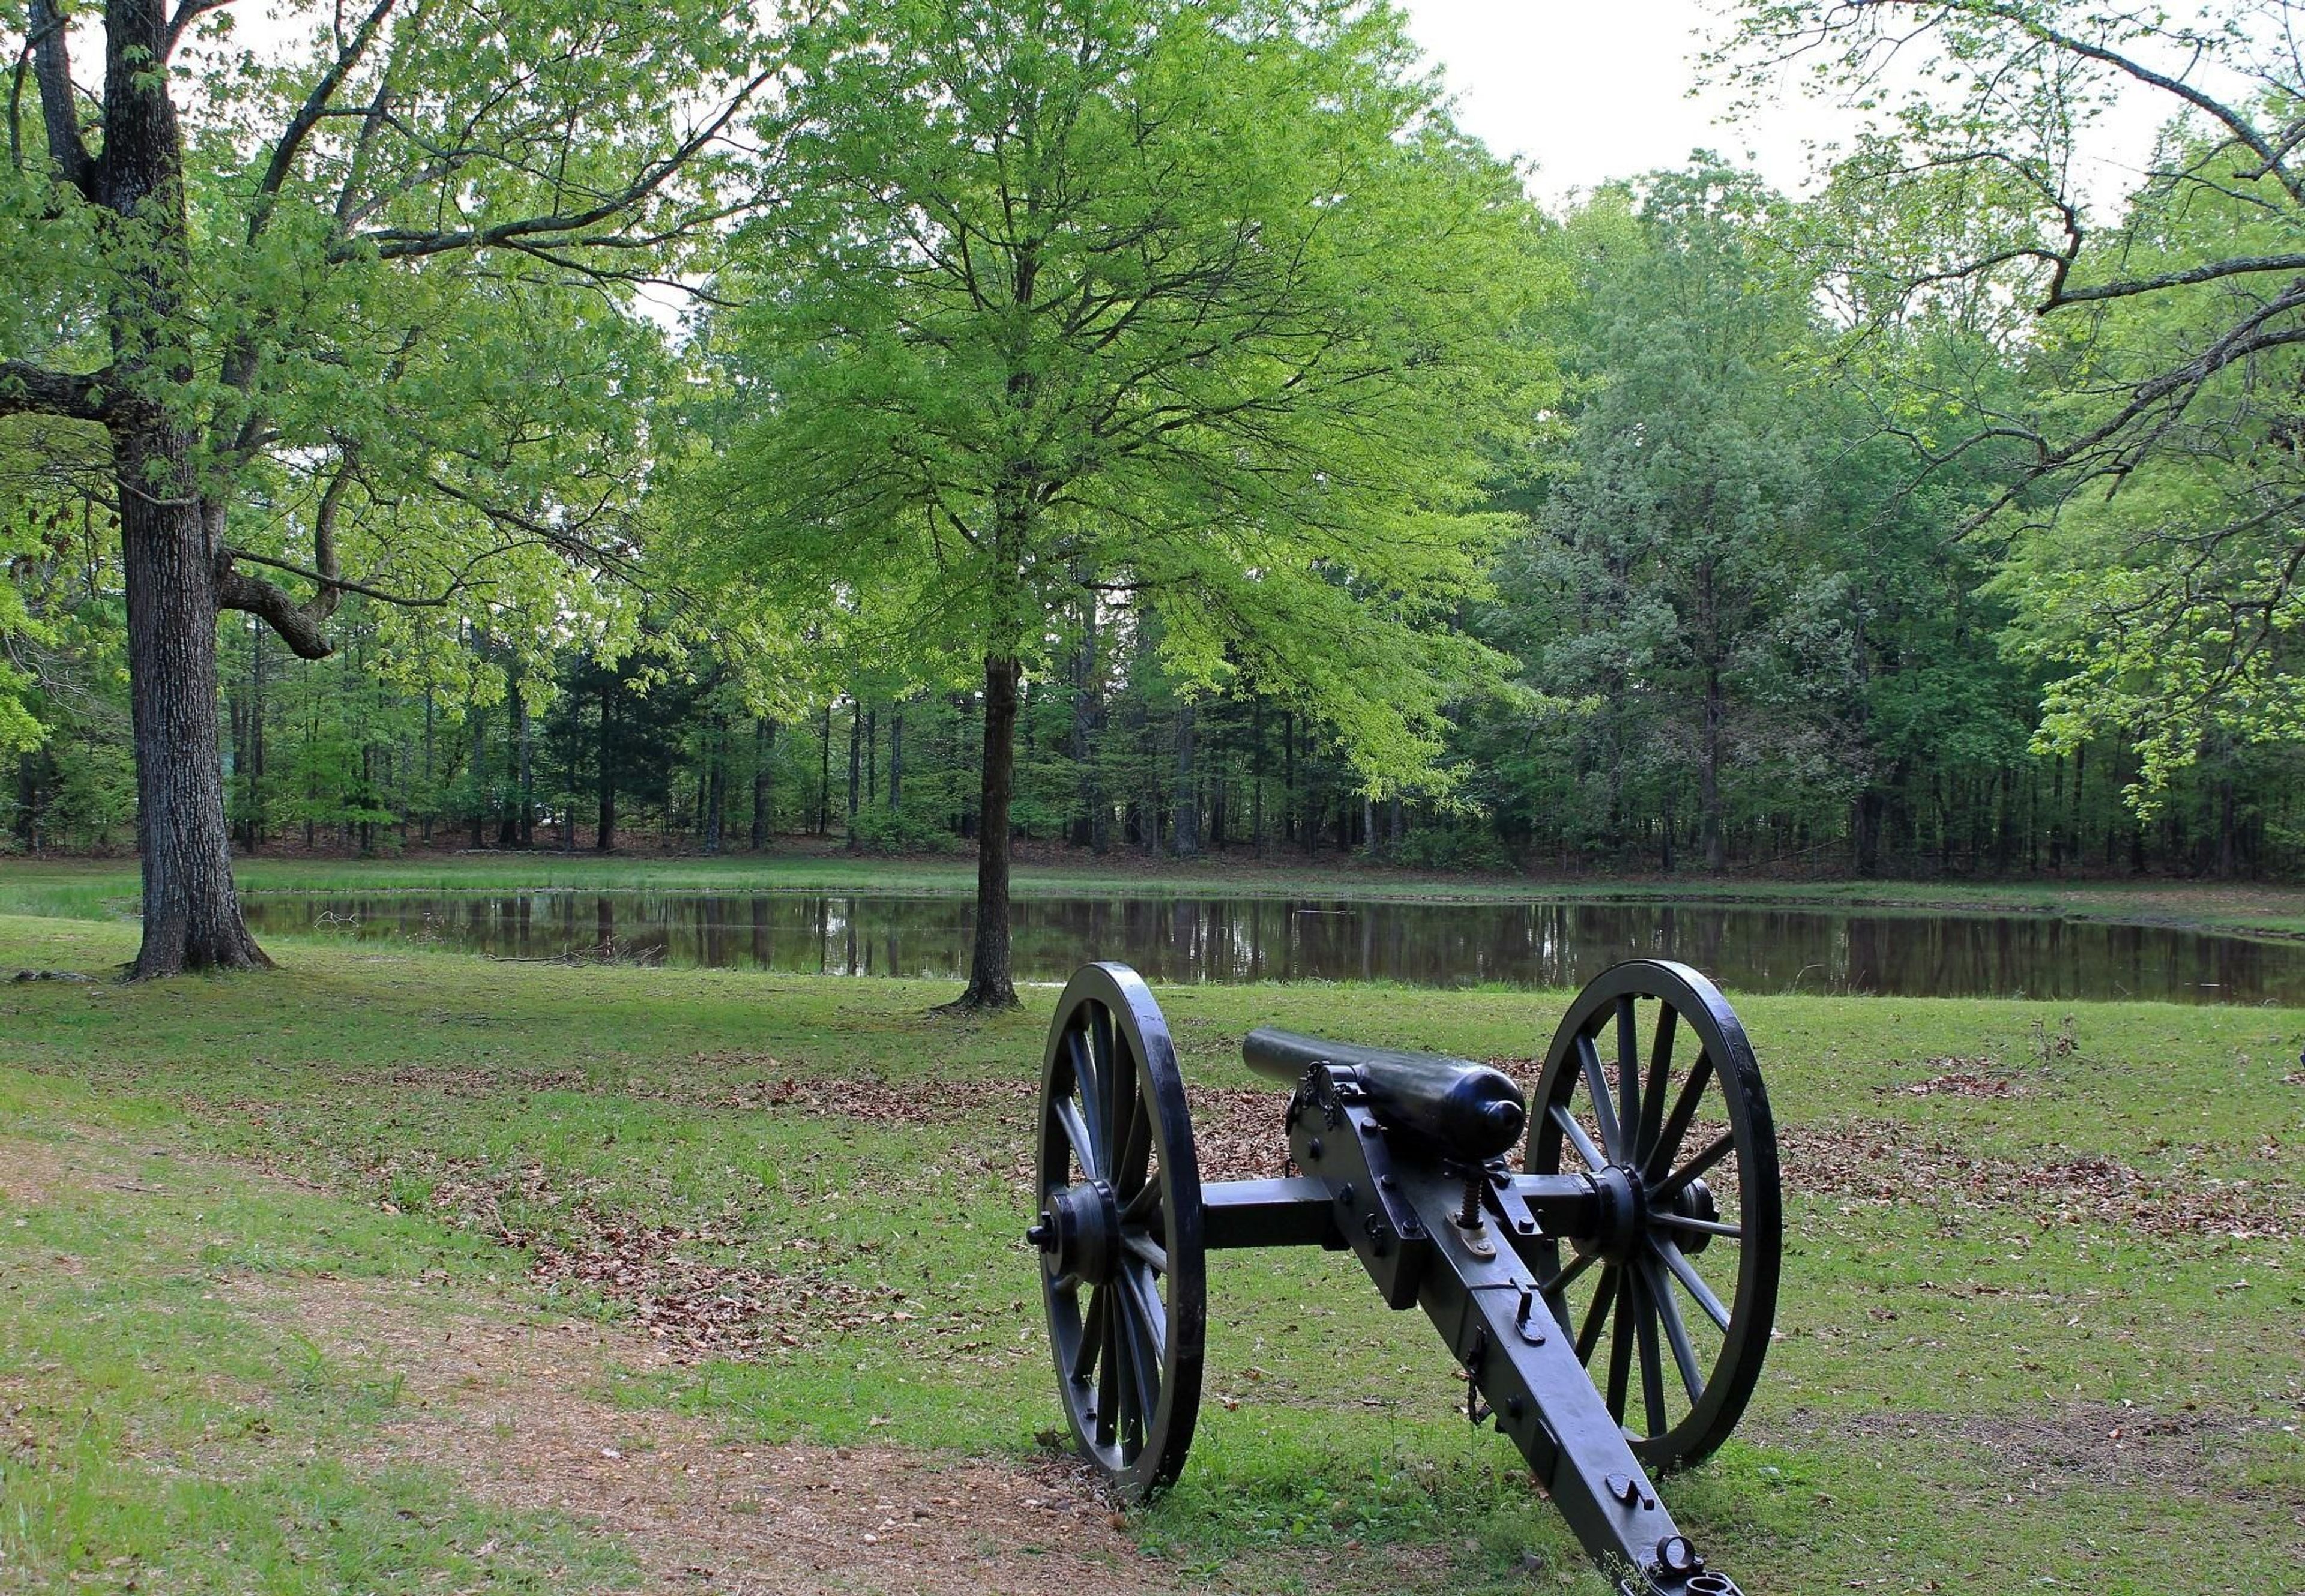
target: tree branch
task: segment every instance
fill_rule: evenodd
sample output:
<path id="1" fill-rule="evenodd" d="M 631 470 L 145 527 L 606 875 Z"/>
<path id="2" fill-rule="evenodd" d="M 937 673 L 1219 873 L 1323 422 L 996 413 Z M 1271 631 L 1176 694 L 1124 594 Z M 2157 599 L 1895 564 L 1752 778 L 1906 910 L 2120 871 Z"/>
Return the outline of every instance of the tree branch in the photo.
<path id="1" fill-rule="evenodd" d="M 397 0 L 378 0 L 315 84 L 283 132 L 259 180 L 247 229 L 247 240 L 253 244 L 268 225 L 276 196 L 293 166 L 305 139 L 324 116 L 337 89 L 365 52 Z M 183 0 L 188 8 L 197 0 Z M 225 0 L 208 0 L 211 5 Z"/>
<path id="2" fill-rule="evenodd" d="M 201 15 L 230 4 L 230 0 L 181 0 L 168 25 L 166 38 L 166 54 L 171 55 L 187 28 Z"/>
<path id="3" fill-rule="evenodd" d="M 51 160 L 60 179 L 87 197 L 93 198 L 94 161 L 81 133 L 70 68 L 65 21 L 52 0 L 32 0 L 29 13 L 35 79 L 38 88 L 46 134 Z"/>
<path id="4" fill-rule="evenodd" d="M 111 372 L 83 374 L 59 372 L 27 362 L 0 360 L 0 416 L 24 413 L 44 414 L 100 423 L 107 419 L 110 405 L 103 388 Z"/>
<path id="5" fill-rule="evenodd" d="M 400 229 L 384 229 L 347 239 L 338 250 L 347 253 L 364 242 L 374 248 L 381 259 L 413 259 L 467 250 L 481 250 L 523 241 L 557 242 L 559 236 L 598 225 L 646 200 L 721 134 L 774 74 L 761 72 L 748 81 L 712 119 L 662 160 L 642 170 L 629 185 L 585 210 L 523 218 L 484 227 L 421 234 Z"/>
<path id="6" fill-rule="evenodd" d="M 222 553 L 217 583 L 217 601 L 221 607 L 251 613 L 267 622 L 298 657 L 311 661 L 328 658 L 334 650 L 319 623 L 282 589 L 268 582 L 246 575 L 230 565 L 235 551 L 226 550 Z"/>

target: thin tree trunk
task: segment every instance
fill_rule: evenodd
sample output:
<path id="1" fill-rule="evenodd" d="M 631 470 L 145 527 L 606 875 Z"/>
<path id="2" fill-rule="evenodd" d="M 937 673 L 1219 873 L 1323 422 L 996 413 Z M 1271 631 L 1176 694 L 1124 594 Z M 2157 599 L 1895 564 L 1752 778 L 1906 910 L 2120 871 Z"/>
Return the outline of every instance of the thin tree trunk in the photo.
<path id="1" fill-rule="evenodd" d="M 706 810 L 704 824 L 704 852 L 718 855 L 722 850 L 726 805 L 726 725 L 717 715 L 708 726 L 709 765 L 706 785 Z"/>
<path id="2" fill-rule="evenodd" d="M 600 693 L 600 718 L 597 748 L 598 815 L 595 850 L 604 853 L 613 852 L 616 846 L 617 796 L 612 746 L 614 728 L 614 683 L 604 682 Z"/>
<path id="3" fill-rule="evenodd" d="M 847 845 L 853 850 L 857 846 L 855 825 L 859 811 L 862 772 L 862 740 L 865 720 L 860 706 L 853 704 L 849 736 L 846 803 Z"/>
<path id="4" fill-rule="evenodd" d="M 1723 690 L 1718 668 L 1707 672 L 1705 704 L 1700 789 L 1705 870 L 1716 873 L 1725 869 L 1726 856 L 1719 777 L 1722 751 L 1722 725 L 1723 717 Z"/>
<path id="5" fill-rule="evenodd" d="M 901 807 L 901 785 L 904 770 L 903 744 L 904 716 L 903 706 L 900 702 L 892 705 L 889 733 L 889 777 L 886 804 L 892 813 Z"/>
<path id="6" fill-rule="evenodd" d="M 822 713 L 821 741 L 821 774 L 816 832 L 819 836 L 826 835 L 829 828 L 829 780 L 832 710 L 829 702 Z"/>
<path id="7" fill-rule="evenodd" d="M 515 691 L 516 735 L 518 763 L 516 787 L 519 817 L 515 838 L 517 845 L 524 849 L 532 847 L 534 840 L 534 818 L 533 718 L 529 710 L 524 695 Z"/>
<path id="8" fill-rule="evenodd" d="M 755 766 L 753 787 L 750 845 L 755 853 L 766 848 L 769 830 L 775 726 L 773 719 L 755 718 Z"/>
<path id="9" fill-rule="evenodd" d="M 1199 808 L 1195 764 L 1196 739 L 1195 709 L 1192 702 L 1179 702 L 1176 737 L 1176 755 L 1171 847 L 1176 858 L 1189 858 L 1200 853 Z"/>
<path id="10" fill-rule="evenodd" d="M 970 979 L 966 989 L 950 1008 L 964 1010 L 1019 1007 L 1012 980 L 1009 915 L 1009 817 L 1013 791 L 1015 741 L 1020 666 L 1016 658 L 988 656 L 985 661 L 985 704 L 979 828 L 979 873 Z"/>

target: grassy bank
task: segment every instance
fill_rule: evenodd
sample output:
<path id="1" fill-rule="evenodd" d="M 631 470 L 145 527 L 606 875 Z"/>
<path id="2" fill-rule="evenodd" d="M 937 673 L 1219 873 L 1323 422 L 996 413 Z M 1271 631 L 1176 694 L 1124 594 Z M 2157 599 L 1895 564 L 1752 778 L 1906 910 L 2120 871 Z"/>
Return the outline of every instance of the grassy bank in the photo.
<path id="1" fill-rule="evenodd" d="M 1503 1441 L 1466 1426 L 1448 1362 L 1418 1315 L 1388 1315 L 1350 1262 L 1315 1254 L 1230 1254 L 1212 1261 L 1210 1395 L 1186 1480 L 1161 1505 L 1111 1525 L 1038 1439 L 1058 1422 L 1030 1258 L 1017 1239 L 1045 990 L 1019 1015 L 965 1023 L 927 1014 L 943 985 L 532 964 L 285 942 L 282 974 L 140 987 L 47 981 L 0 988 L 0 1395 L 12 1411 L 0 1508 L 0 1588 L 213 1589 L 257 1545 L 266 1589 L 659 1586 L 643 1467 L 695 1512 L 696 1479 L 721 1470 L 741 1556 L 769 1557 L 796 1503 L 859 1500 L 850 1563 L 770 1568 L 767 1588 L 1469 1591 L 1597 1588 Z M 1684 1523 L 1755 1595 L 1843 1589 L 2205 1592 L 2250 1587 L 2305 1556 L 2305 1366 L 2300 1361 L 2305 1012 L 1778 997 L 1742 1002 L 1785 1133 L 1790 1243 L 1778 1345 L 1739 1439 L 1669 1493 Z M 1163 991 L 1219 1165 L 1278 1143 L 1278 1108 L 1238 1066 L 1238 1036 L 1259 1022 L 1512 1060 L 1541 1049 L 1561 996 L 1297 986 Z M 0 918 L 0 964 L 108 971 L 131 951 L 123 923 Z M 968 1588 L 886 1559 L 895 1541 L 936 1532 L 1000 1572 Z M 768 1461 L 837 1481 L 811 1498 L 762 1485 Z M 471 1345 L 526 1336 L 532 1383 Z M 735 1589 L 727 1558 L 693 1550 L 694 1589 Z M 966 1523 L 966 1505 L 1015 1487 L 1018 1507 Z"/>
<path id="2" fill-rule="evenodd" d="M 1331 866 L 1263 863 L 1235 857 L 1193 862 L 1101 861 L 1082 854 L 1018 865 L 1013 890 L 1021 896 L 1076 894 L 1196 895 L 1429 901 L 1544 900 L 1756 904 L 2024 915 L 2218 930 L 2261 938 L 2305 938 L 2305 887 L 2183 882 L 1784 881 L 1736 878 L 1548 879 L 1535 876 L 1426 875 L 1341 861 Z M 789 851 L 719 857 L 489 853 L 422 855 L 401 859 L 247 858 L 235 867 L 242 891 L 710 890 L 733 893 L 841 890 L 962 896 L 974 892 L 974 862 L 963 856 L 874 860 L 804 843 Z M 134 862 L 0 859 L 0 913 L 81 917 L 132 914 L 140 892 Z"/>

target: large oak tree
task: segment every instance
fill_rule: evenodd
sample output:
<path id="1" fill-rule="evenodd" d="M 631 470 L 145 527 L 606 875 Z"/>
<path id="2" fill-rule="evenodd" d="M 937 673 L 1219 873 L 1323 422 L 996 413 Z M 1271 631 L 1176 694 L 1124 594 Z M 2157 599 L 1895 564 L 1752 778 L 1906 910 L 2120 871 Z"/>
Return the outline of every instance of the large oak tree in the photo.
<path id="1" fill-rule="evenodd" d="M 0 420 L 30 413 L 81 423 L 106 439 L 126 591 L 145 907 L 136 976 L 268 963 L 242 923 L 232 882 L 217 746 L 217 622 L 225 609 L 258 615 L 301 656 L 327 653 L 327 621 L 348 590 L 434 607 L 473 592 L 502 559 L 511 590 L 534 587 L 540 556 L 613 565 L 628 541 L 606 518 L 636 442 L 629 419 L 643 358 L 629 312 L 633 293 L 717 214 L 707 166 L 762 81 L 747 12 L 702 0 L 373 0 L 249 19 L 243 44 L 226 0 L 0 1 L 0 35 L 17 64 L 0 198 Z"/>
<path id="2" fill-rule="evenodd" d="M 774 598 L 839 615 L 849 637 L 895 659 L 965 657 L 980 674 L 984 726 L 977 913 L 966 1006 L 1014 1005 L 1008 938 L 1009 824 L 1020 683 L 1057 658 L 1060 619 L 1089 607 L 1156 606 L 1168 666 L 1187 683 L 1241 680 L 1326 721 L 1374 790 L 1416 778 L 1438 753 L 1442 703 L 1487 671 L 1493 658 L 1448 624 L 1479 578 L 1498 520 L 1474 508 L 1487 445 L 1529 425 L 1535 403 L 1519 316 L 1537 281 L 1527 244 L 1534 221 L 1510 170 L 1456 134 L 1390 7 L 1308 0 L 861 0 L 792 34 L 789 80 L 770 132 L 782 151 L 772 206 L 742 235 L 723 289 L 746 306 L 708 325 L 705 343 L 739 415 L 691 514 L 696 560 Z"/>

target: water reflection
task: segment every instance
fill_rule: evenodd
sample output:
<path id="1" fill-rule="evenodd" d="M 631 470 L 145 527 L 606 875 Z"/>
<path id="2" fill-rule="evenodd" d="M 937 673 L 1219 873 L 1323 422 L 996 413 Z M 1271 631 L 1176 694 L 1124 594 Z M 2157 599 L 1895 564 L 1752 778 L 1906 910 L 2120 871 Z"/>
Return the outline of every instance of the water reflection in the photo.
<path id="1" fill-rule="evenodd" d="M 1809 909 L 1579 902 L 1445 904 L 1255 898 L 1034 897 L 1015 903 L 1015 972 L 1019 980 L 1060 980 L 1085 958 L 1121 958 L 1159 982 L 1382 979 L 1433 987 L 1484 982 L 1546 987 L 1576 986 L 1613 961 L 1639 954 L 1679 958 L 1700 966 L 1733 990 L 2305 1003 L 2305 947 L 2160 928 L 2073 923 L 2043 918 L 1856 913 Z M 603 949 L 651 962 L 800 972 L 961 978 L 966 967 L 974 904 L 963 898 L 847 895 L 535 892 L 460 895 L 251 894 L 243 903 L 258 931 L 321 930 L 363 938 L 406 938 L 514 958 L 551 958 Z"/>

